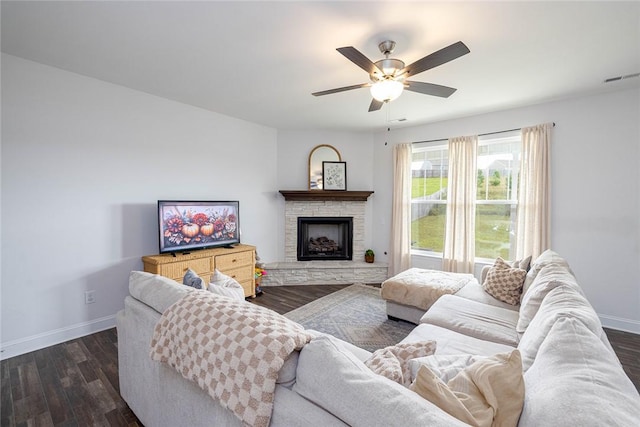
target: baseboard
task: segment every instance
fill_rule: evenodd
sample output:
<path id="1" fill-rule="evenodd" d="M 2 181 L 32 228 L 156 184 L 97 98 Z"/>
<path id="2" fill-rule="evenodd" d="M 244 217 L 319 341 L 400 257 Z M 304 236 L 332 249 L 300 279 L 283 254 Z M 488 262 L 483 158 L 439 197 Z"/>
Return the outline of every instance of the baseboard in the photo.
<path id="1" fill-rule="evenodd" d="M 606 315 L 600 315 L 599 313 L 599 317 L 603 326 L 607 328 L 628 332 L 636 334 L 640 334 L 640 321 L 622 318 Z"/>
<path id="2" fill-rule="evenodd" d="M 116 315 L 109 316 L 55 330 L 16 340 L 10 341 L 0 344 L 0 360 L 2 360 L 17 356 L 81 337 L 105 330 L 114 327 L 116 323 Z"/>

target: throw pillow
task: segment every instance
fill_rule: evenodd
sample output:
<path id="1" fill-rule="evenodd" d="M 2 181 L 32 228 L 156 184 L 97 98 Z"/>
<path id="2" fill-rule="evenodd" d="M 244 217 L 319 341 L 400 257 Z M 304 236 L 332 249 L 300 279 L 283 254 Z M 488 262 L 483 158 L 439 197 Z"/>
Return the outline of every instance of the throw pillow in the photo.
<path id="1" fill-rule="evenodd" d="M 508 353 L 502 353 L 479 360 L 464 369 L 446 384 L 426 366 L 420 366 L 416 379 L 410 388 L 448 413 L 466 423 L 477 426 L 498 426 L 517 425 L 523 407 L 524 397 L 524 384 L 520 354 L 518 350 L 514 350 Z"/>
<path id="2" fill-rule="evenodd" d="M 511 267 L 515 268 L 519 268 L 525 270 L 525 271 L 529 271 L 532 257 L 531 255 L 527 257 L 520 260 L 516 260 L 511 262 Z"/>
<path id="3" fill-rule="evenodd" d="M 510 267 L 501 257 L 496 259 L 494 266 L 489 269 L 485 280 L 482 285 L 485 291 L 495 298 L 511 305 L 518 305 L 520 301 L 520 296 L 522 288 L 527 273 L 524 269 Z"/>
<path id="4" fill-rule="evenodd" d="M 421 342 L 401 343 L 393 346 L 389 346 L 375 351 L 370 358 L 365 361 L 365 365 L 371 369 L 372 371 L 407 387 L 411 384 L 411 377 L 410 360 L 421 357 L 431 355 L 435 352 L 436 346 L 436 341 L 419 341 Z"/>
<path id="5" fill-rule="evenodd" d="M 224 296 L 239 300 L 244 300 L 244 289 L 235 279 L 222 273 L 216 269 L 209 285 L 208 290 L 211 292 Z"/>
<path id="6" fill-rule="evenodd" d="M 192 287 L 196 289 L 206 289 L 205 283 L 203 279 L 199 277 L 195 271 L 188 269 L 183 278 L 183 284 Z"/>

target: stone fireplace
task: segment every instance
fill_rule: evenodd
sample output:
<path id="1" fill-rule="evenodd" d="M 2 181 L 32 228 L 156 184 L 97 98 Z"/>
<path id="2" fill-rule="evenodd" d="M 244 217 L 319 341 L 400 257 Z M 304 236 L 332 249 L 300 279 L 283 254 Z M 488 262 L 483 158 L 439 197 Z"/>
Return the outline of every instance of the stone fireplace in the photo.
<path id="1" fill-rule="evenodd" d="M 365 219 L 367 198 L 373 193 L 369 191 L 324 191 L 320 190 L 300 191 L 287 191 L 283 190 L 279 192 L 285 197 L 285 218 L 284 225 L 285 243 L 284 254 L 285 258 L 283 262 L 269 263 L 265 267 L 268 273 L 261 282 L 265 286 L 274 285 L 325 284 L 380 283 L 387 278 L 387 264 L 378 262 L 370 264 L 364 263 Z M 344 222 L 344 218 L 350 218 L 352 239 L 350 257 L 335 259 L 299 259 L 298 226 L 300 221 L 308 221 L 313 225 L 322 224 L 318 237 L 322 237 L 336 241 L 345 237 L 338 235 L 329 236 L 328 226 Z M 342 226 L 342 230 L 337 233 L 343 233 L 349 226 Z"/>

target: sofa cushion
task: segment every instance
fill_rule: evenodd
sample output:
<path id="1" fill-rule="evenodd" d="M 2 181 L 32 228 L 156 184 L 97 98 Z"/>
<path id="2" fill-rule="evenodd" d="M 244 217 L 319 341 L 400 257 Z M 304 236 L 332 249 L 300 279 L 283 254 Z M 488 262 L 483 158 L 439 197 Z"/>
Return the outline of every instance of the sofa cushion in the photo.
<path id="1" fill-rule="evenodd" d="M 189 292 L 196 291 L 195 289 L 181 284 L 171 279 L 158 275 L 140 271 L 131 271 L 129 278 L 129 292 L 131 296 L 151 307 L 160 313 L 162 313 L 170 306 L 176 302 Z"/>
<path id="2" fill-rule="evenodd" d="M 500 307 L 514 311 L 518 311 L 519 307 L 506 303 L 495 298 L 486 292 L 483 288 L 481 284 L 476 281 L 464 286 L 461 290 L 454 294 L 455 296 L 470 299 L 485 304 Z"/>
<path id="3" fill-rule="evenodd" d="M 516 330 L 520 337 L 523 334 L 527 327 L 538 311 L 543 299 L 550 291 L 559 286 L 564 285 L 571 286 L 578 292 L 583 295 L 581 288 L 577 283 L 574 276 L 563 267 L 555 265 L 547 265 L 541 270 L 533 284 L 529 288 L 522 298 Z"/>
<path id="4" fill-rule="evenodd" d="M 404 424 L 409 419 L 413 425 L 446 426 L 461 426 L 466 425 L 441 410 L 431 403 L 401 385 L 374 373 L 361 361 L 352 354 L 336 345 L 329 336 L 316 337 L 302 349 L 299 357 L 297 377 L 293 390 L 312 402 L 330 412 L 347 424 L 355 426 L 390 426 Z"/>
<path id="5" fill-rule="evenodd" d="M 411 385 L 411 389 L 444 410 L 462 421 L 472 425 L 489 427 L 493 425 L 500 426 L 513 426 L 517 424 L 522 409 L 525 392 L 519 351 L 516 349 L 508 353 L 503 353 L 480 359 L 462 369 L 459 373 L 446 383 L 439 378 L 434 372 L 424 365 L 419 368 L 416 381 Z"/>
<path id="6" fill-rule="evenodd" d="M 490 268 L 482 285 L 484 290 L 491 295 L 501 301 L 515 306 L 520 303 L 520 296 L 527 271 L 518 267 L 514 268 L 509 265 L 501 258 L 497 258 L 493 267 Z"/>
<path id="7" fill-rule="evenodd" d="M 325 336 L 332 340 L 342 351 L 345 351 L 350 353 L 363 362 L 370 358 L 373 353 L 353 344 L 340 339 L 330 334 L 311 329 L 307 329 L 307 332 L 314 338 L 321 336 Z"/>
<path id="8" fill-rule="evenodd" d="M 409 363 L 411 359 L 431 355 L 435 352 L 436 344 L 434 341 L 422 341 L 418 342 L 402 343 L 395 345 L 386 347 L 375 351 L 370 358 L 365 361 L 365 365 L 374 372 L 407 387 L 411 384 L 412 380 Z"/>
<path id="9" fill-rule="evenodd" d="M 518 344 L 518 337 L 515 329 L 518 319 L 519 312 L 485 304 L 452 295 L 445 295 L 439 299 L 421 319 L 420 323 L 429 323 L 480 339 L 504 344 L 514 347 Z"/>
<path id="10" fill-rule="evenodd" d="M 531 366 L 542 343 L 552 327 L 559 318 L 566 317 L 574 318 L 580 321 L 590 330 L 600 338 L 604 333 L 599 318 L 589 303 L 579 291 L 567 284 L 562 284 L 549 291 L 543 300 L 537 313 L 522 336 L 518 345 L 522 355 L 523 367 L 525 371 Z"/>
<path id="11" fill-rule="evenodd" d="M 557 320 L 550 329 L 547 337 L 540 347 L 534 363 L 524 376 L 526 392 L 523 409 L 519 423 L 519 427 L 536 426 L 637 426 L 640 412 L 640 397 L 634 386 L 624 372 L 617 359 L 589 329 L 578 319 L 563 317 Z"/>
<path id="12" fill-rule="evenodd" d="M 410 342 L 430 340 L 436 341 L 437 345 L 435 355 L 448 355 L 471 354 L 489 356 L 495 354 L 512 350 L 516 346 L 511 346 L 481 339 L 466 335 L 441 327 L 430 324 L 420 324 L 409 333 L 401 342 Z"/>
<path id="13" fill-rule="evenodd" d="M 552 250 L 546 250 L 533 262 L 525 278 L 523 286 L 523 296 L 528 290 L 528 289 L 532 284 L 543 267 L 551 265 L 557 266 L 573 274 L 566 260 Z"/>

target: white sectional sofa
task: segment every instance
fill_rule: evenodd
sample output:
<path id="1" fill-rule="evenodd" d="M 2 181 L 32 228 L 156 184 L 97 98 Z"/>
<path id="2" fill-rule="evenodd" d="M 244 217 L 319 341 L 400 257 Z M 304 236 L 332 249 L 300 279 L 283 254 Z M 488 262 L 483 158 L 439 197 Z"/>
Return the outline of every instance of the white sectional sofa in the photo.
<path id="1" fill-rule="evenodd" d="M 442 364 L 471 357 L 482 357 L 519 350 L 522 360 L 524 400 L 518 426 L 640 426 L 640 395 L 624 372 L 603 331 L 598 317 L 586 299 L 568 265 L 558 254 L 548 250 L 534 261 L 527 276 L 521 304 L 512 307 L 487 295 L 478 282 L 469 283 L 459 293 L 441 297 L 419 320 L 418 325 L 402 342 L 409 343 L 429 340 L 437 342 L 433 358 Z M 315 338 L 287 360 L 278 377 L 271 421 L 271 426 L 446 426 L 467 425 L 408 388 L 373 372 L 365 364 L 372 354 L 335 338 L 314 332 Z M 152 361 L 149 355 L 154 326 L 168 307 L 192 289 L 162 277 L 133 271 L 130 281 L 130 295 L 125 300 L 125 308 L 117 315 L 120 385 L 122 397 L 146 426 L 240 426 L 240 420 L 194 384 L 166 365 Z M 416 375 L 417 360 L 411 374 Z"/>

